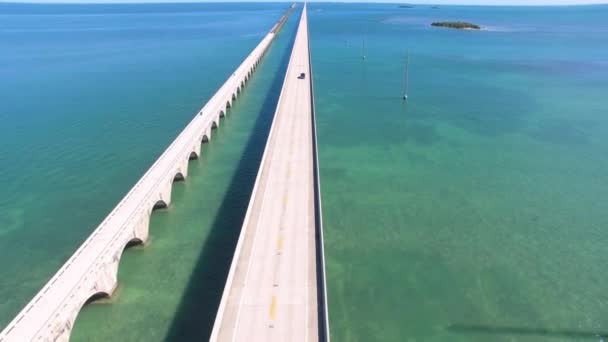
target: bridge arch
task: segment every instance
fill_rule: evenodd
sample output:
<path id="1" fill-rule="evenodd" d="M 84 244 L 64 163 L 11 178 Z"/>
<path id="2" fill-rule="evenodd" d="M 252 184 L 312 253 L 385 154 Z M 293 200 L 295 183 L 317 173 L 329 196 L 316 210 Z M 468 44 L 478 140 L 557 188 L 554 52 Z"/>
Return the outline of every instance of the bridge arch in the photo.
<path id="1" fill-rule="evenodd" d="M 201 140 L 201 143 L 208 143 L 210 139 L 210 133 L 209 135 L 207 134 L 203 134 L 200 140 Z"/>
<path id="2" fill-rule="evenodd" d="M 139 237 L 135 236 L 127 240 L 122 247 L 115 253 L 113 258 L 104 266 L 102 271 L 98 275 L 97 279 L 94 280 L 93 289 L 83 300 L 80 305 L 77 305 L 66 323 L 64 331 L 62 333 L 65 339 L 60 338 L 55 340 L 63 340 L 68 341 L 74 326 L 80 313 L 84 307 L 97 301 L 111 298 L 113 293 L 118 285 L 118 269 L 125 250 L 138 245 L 143 245 L 144 241 Z"/>
<path id="3" fill-rule="evenodd" d="M 185 178 L 184 174 L 180 171 L 179 171 L 174 175 L 173 179 L 173 183 L 174 182 L 184 181 L 185 179 Z"/>
<path id="4" fill-rule="evenodd" d="M 154 204 L 152 208 L 152 211 L 156 211 L 155 210 L 167 208 L 168 206 L 167 202 L 166 202 L 162 199 L 158 199 Z"/>
<path id="5" fill-rule="evenodd" d="M 110 298 L 110 294 L 105 291 L 98 291 L 93 293 L 86 297 L 79 307 L 77 307 L 67 319 L 65 323 L 64 329 L 61 333 L 60 337 L 54 340 L 63 340 L 68 341 L 74 326 L 80 313 L 84 307 L 97 301 L 102 299 L 106 299 Z"/>
<path id="6" fill-rule="evenodd" d="M 213 129 L 217 129 L 219 125 L 218 124 L 215 120 L 212 122 L 212 124 L 211 128 Z"/>
<path id="7" fill-rule="evenodd" d="M 197 152 L 195 151 L 191 151 L 188 157 L 188 160 L 195 160 L 199 158 L 199 156 Z"/>
<path id="8" fill-rule="evenodd" d="M 143 243 L 145 242 L 141 239 L 137 237 L 135 237 L 131 239 L 124 245 L 123 251 L 132 247 L 145 244 Z"/>
<path id="9" fill-rule="evenodd" d="M 230 109 L 231 107 L 231 103 L 229 99 L 226 104 L 226 110 Z"/>
<path id="10" fill-rule="evenodd" d="M 83 307 L 90 304 L 94 302 L 102 299 L 106 299 L 110 298 L 110 294 L 104 291 L 100 291 L 91 295 L 86 299 L 81 308 L 79 311 L 81 311 Z"/>
<path id="11" fill-rule="evenodd" d="M 232 101 L 235 101 L 236 99 L 236 93 L 233 93 L 232 96 Z"/>
<path id="12" fill-rule="evenodd" d="M 221 118 L 225 117 L 225 112 L 224 110 L 220 110 L 219 115 L 220 119 Z"/>

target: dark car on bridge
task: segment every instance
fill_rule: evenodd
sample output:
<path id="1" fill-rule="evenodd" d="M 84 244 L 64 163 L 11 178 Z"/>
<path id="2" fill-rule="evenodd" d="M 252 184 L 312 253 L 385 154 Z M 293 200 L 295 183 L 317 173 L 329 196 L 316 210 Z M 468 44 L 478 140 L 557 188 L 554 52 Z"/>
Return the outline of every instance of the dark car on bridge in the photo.
<path id="1" fill-rule="evenodd" d="M 298 79 L 304 79 L 305 77 L 305 73 L 300 73 L 300 76 L 299 74 Z"/>

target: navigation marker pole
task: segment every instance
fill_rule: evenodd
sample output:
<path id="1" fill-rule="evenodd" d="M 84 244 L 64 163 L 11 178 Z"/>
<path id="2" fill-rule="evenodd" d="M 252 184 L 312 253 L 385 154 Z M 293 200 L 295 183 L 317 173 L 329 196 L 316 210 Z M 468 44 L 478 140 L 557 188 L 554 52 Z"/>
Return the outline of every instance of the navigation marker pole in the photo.
<path id="1" fill-rule="evenodd" d="M 364 34 L 363 40 L 362 55 L 362 59 L 365 60 L 366 58 L 365 42 L 365 36 Z"/>
<path id="2" fill-rule="evenodd" d="M 406 101 L 407 101 L 408 97 L 408 81 L 409 61 L 409 52 L 408 50 L 406 57 L 405 67 L 404 76 L 404 83 L 403 100 Z"/>

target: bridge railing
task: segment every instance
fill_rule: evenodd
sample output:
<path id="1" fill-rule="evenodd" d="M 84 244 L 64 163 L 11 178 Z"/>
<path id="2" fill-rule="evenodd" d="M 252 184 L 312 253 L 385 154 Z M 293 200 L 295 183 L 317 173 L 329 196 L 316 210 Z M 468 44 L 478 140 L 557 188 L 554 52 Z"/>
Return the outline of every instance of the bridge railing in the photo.
<path id="1" fill-rule="evenodd" d="M 324 237 L 322 213 L 321 192 L 318 155 L 318 146 L 316 116 L 314 94 L 314 89 L 313 72 L 309 33 L 307 24 L 307 38 L 308 49 L 310 89 L 312 129 L 313 165 L 314 195 L 315 207 L 314 214 L 316 234 L 316 240 L 315 238 L 317 258 L 317 296 L 319 311 L 319 341 L 324 342 L 330 342 L 329 318 L 329 314 L 327 296 L 326 271 L 326 266 L 324 248 Z"/>

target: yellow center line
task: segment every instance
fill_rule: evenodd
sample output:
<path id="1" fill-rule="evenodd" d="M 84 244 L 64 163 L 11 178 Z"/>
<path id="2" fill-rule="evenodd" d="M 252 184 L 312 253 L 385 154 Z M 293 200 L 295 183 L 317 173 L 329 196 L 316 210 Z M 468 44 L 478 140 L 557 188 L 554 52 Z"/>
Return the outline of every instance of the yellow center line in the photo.
<path id="1" fill-rule="evenodd" d="M 273 294 L 271 302 L 269 315 L 271 320 L 275 320 L 276 312 L 276 296 L 274 295 Z"/>
<path id="2" fill-rule="evenodd" d="M 279 236 L 277 244 L 279 252 L 280 251 L 281 251 L 283 244 L 283 237 L 281 236 Z"/>

